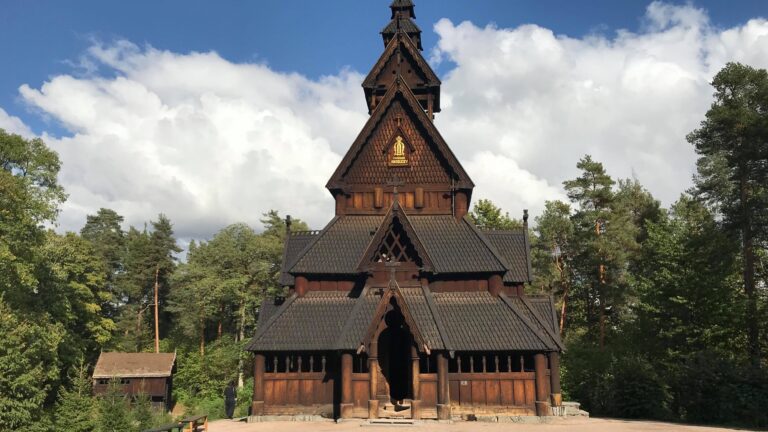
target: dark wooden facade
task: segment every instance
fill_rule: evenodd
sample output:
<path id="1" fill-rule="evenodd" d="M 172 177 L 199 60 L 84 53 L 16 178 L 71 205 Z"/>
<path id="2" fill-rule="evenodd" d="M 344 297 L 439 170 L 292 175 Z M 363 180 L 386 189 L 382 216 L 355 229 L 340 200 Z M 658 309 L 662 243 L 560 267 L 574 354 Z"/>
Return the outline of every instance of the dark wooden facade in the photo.
<path id="1" fill-rule="evenodd" d="M 173 375 L 175 368 L 175 353 L 138 353 L 102 352 L 94 369 L 93 378 L 93 393 L 98 396 L 106 393 L 113 382 L 118 386 L 122 393 L 129 397 L 136 397 L 140 395 L 146 395 L 153 405 L 170 409 Z"/>
<path id="2" fill-rule="evenodd" d="M 414 6 L 410 0 L 393 0 L 391 21 L 382 32 L 386 49 L 362 84 L 371 116 L 326 185 L 336 203 L 336 215 L 322 231 L 291 232 L 289 219 L 281 280 L 290 294 L 285 298 L 265 301 L 260 310 L 258 330 L 247 348 L 255 354 L 253 415 L 316 414 L 346 418 L 408 417 L 446 419 L 467 414 L 549 415 L 552 405 L 560 405 L 559 358 L 562 348 L 551 298 L 526 296 L 523 289 L 531 275 L 527 220 L 524 229 L 508 231 L 481 231 L 467 217 L 474 184 L 431 121 L 440 109 L 440 82 L 421 54 L 420 30 L 414 21 Z"/>

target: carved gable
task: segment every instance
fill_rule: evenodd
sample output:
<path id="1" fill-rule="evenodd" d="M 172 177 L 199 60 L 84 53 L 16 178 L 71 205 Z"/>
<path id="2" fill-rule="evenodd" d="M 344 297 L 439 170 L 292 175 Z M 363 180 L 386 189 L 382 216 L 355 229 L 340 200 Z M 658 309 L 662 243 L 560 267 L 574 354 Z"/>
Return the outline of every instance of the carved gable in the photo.
<path id="1" fill-rule="evenodd" d="M 405 107 L 401 98 L 395 98 L 387 109 L 382 119 L 362 146 L 359 153 L 342 177 L 345 184 L 384 185 L 395 176 L 407 184 L 442 184 L 451 186 L 450 167 L 444 159 L 440 157 L 423 128 L 417 125 L 409 108 Z M 395 159 L 395 153 L 398 137 L 402 138 L 406 159 Z"/>

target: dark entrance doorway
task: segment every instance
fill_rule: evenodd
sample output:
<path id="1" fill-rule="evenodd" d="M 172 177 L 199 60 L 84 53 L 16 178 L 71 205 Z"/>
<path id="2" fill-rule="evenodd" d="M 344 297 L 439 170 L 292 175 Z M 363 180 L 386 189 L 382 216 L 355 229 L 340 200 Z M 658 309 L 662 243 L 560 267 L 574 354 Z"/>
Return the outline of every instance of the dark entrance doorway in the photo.
<path id="1" fill-rule="evenodd" d="M 379 360 L 382 373 L 388 385 L 390 401 L 393 403 L 400 402 L 411 397 L 410 367 L 411 363 L 410 354 L 412 339 L 409 331 L 405 328 L 403 315 L 395 304 L 392 309 L 385 315 L 385 322 L 387 326 L 380 334 L 378 340 Z"/>

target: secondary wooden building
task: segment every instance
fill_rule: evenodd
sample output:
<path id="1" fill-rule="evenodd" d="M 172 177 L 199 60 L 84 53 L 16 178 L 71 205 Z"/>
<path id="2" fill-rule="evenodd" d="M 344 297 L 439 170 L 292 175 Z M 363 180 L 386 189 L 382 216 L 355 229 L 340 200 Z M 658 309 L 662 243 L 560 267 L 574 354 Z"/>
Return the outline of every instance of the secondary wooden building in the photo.
<path id="1" fill-rule="evenodd" d="M 440 81 L 421 54 L 420 30 L 414 21 L 414 4 L 409 0 L 394 0 L 391 5 L 391 20 L 381 32 L 386 49 L 362 84 L 371 116 L 326 185 L 336 203 L 336 215 L 322 231 L 289 232 L 284 252 L 282 283 L 290 289 L 287 298 L 266 301 L 261 307 L 257 332 L 247 348 L 255 354 L 255 378 L 252 409 L 253 415 L 309 413 L 362 418 L 393 417 L 449 419 L 453 416 L 475 414 L 548 415 L 560 403 L 559 358 L 562 348 L 551 298 L 524 295 L 523 287 L 532 278 L 526 213 L 522 229 L 507 231 L 481 231 L 467 218 L 474 184 L 433 123 L 434 114 L 440 111 Z"/>
<path id="2" fill-rule="evenodd" d="M 129 397 L 135 397 L 141 394 L 148 395 L 153 405 L 162 406 L 169 410 L 171 402 L 172 380 L 175 365 L 176 353 L 143 353 L 101 352 L 93 372 L 94 390 L 95 395 L 105 394 L 112 380 L 119 385 L 122 392 Z"/>

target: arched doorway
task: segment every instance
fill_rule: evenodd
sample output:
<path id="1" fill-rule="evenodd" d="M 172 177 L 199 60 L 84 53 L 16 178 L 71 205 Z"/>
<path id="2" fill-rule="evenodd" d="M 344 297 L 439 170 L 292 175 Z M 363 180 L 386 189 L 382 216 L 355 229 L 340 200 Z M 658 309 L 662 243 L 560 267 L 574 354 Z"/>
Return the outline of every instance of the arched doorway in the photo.
<path id="1" fill-rule="evenodd" d="M 405 325 L 405 320 L 399 308 L 394 304 L 391 310 L 384 316 L 386 327 L 380 333 L 378 337 L 379 362 L 382 374 L 387 383 L 389 400 L 395 404 L 412 397 L 411 370 L 411 361 L 410 354 L 413 341 L 412 337 Z"/>

